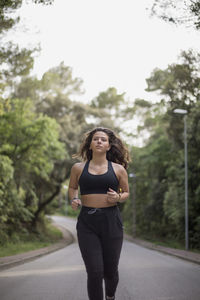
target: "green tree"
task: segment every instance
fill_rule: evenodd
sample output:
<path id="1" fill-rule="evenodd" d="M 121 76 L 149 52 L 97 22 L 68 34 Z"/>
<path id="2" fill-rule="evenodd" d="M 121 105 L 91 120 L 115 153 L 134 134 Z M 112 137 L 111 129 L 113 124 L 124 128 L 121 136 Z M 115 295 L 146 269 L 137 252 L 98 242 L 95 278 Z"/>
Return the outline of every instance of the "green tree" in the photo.
<path id="1" fill-rule="evenodd" d="M 23 2 L 22 0 L 4 0 L 0 2 L 0 34 L 1 34 L 5 32 L 14 27 L 19 21 L 20 20 L 19 17 L 14 17 L 13 12 L 20 8 Z M 53 3 L 53 0 L 33 0 L 32 2 L 39 4 L 39 3 L 47 5 Z"/>
<path id="2" fill-rule="evenodd" d="M 59 127 L 56 121 L 46 116 L 38 115 L 33 112 L 33 106 L 30 100 L 12 99 L 8 108 L 4 106 L 4 111 L 1 116 L 0 123 L 0 154 L 3 159 L 1 167 L 2 178 L 7 173 L 8 178 L 2 186 L 2 217 L 8 229 L 16 229 L 14 224 L 27 222 L 27 227 L 31 222 L 35 223 L 35 219 L 39 217 L 37 212 L 40 206 L 44 207 L 44 203 L 56 188 L 58 184 L 59 177 L 52 181 L 54 165 L 59 161 L 63 159 L 67 154 L 64 149 L 63 144 L 58 141 L 59 133 Z M 11 215 L 16 214 L 15 218 L 5 218 L 7 209 L 6 205 L 9 198 L 13 208 L 8 209 Z M 18 200 L 20 204 L 18 208 L 22 208 L 20 214 L 13 210 Z M 46 193 L 40 187 L 45 181 Z M 8 183 L 12 186 L 11 190 L 7 188 Z M 13 197 L 17 195 L 16 199 Z"/>
<path id="3" fill-rule="evenodd" d="M 167 219 L 164 212 L 163 205 L 165 192 L 167 191 L 167 175 L 166 173 L 167 167 L 173 159 L 171 152 L 171 145 L 168 138 L 167 129 L 168 124 L 165 119 L 165 111 L 163 102 L 154 104 L 148 102 L 142 99 L 137 99 L 132 107 L 132 108 L 127 111 L 127 116 L 131 118 L 136 114 L 138 116 L 143 116 L 143 120 L 138 127 L 138 135 L 143 135 L 148 133 L 148 140 L 147 138 L 144 146 L 139 148 L 134 146 L 131 153 L 132 161 L 129 167 L 129 173 L 134 173 L 134 178 L 129 180 L 131 193 L 130 200 L 135 196 L 136 208 L 137 234 L 144 237 L 162 237 L 168 234 Z M 127 201 L 125 205 L 124 213 L 130 211 L 132 208 L 132 203 Z M 132 226 L 128 226 L 132 231 Z M 136 191 L 132 191 L 135 187 Z"/>
<path id="4" fill-rule="evenodd" d="M 115 126 L 113 121 L 111 121 L 110 106 L 114 109 L 118 108 L 119 103 L 123 101 L 123 96 L 117 94 L 116 89 L 112 88 L 108 89 L 108 91 L 100 93 L 98 100 L 103 93 L 105 98 L 106 104 L 96 105 L 93 99 L 92 104 L 86 104 L 75 101 L 72 99 L 77 95 L 83 93 L 82 82 L 81 78 L 74 78 L 72 74 L 72 68 L 65 66 L 62 61 L 58 66 L 51 69 L 44 73 L 41 80 L 27 76 L 23 77 L 20 83 L 16 84 L 12 97 L 16 98 L 24 99 L 28 97 L 34 100 L 36 113 L 42 113 L 55 119 L 61 125 L 60 137 L 61 141 L 65 143 L 69 153 L 72 154 L 78 150 L 78 146 L 82 138 L 83 133 L 95 126 Z M 109 104 L 106 100 L 109 99 Z"/>
<path id="5" fill-rule="evenodd" d="M 7 34 L 9 30 L 14 29 L 16 24 L 20 22 L 20 18 L 15 16 L 17 14 L 12 14 L 20 8 L 23 2 L 22 0 L 5 0 L 0 2 L 0 95 L 6 90 L 6 88 L 10 90 L 12 86 L 12 82 L 16 80 L 18 76 L 27 75 L 33 67 L 33 53 L 39 50 L 37 48 L 31 49 L 24 49 L 26 48 L 21 49 L 18 45 L 15 45 L 12 41 L 8 42 L 5 42 L 4 39 Z M 50 0 L 34 0 L 35 3 L 50 4 L 54 2 Z"/>
<path id="6" fill-rule="evenodd" d="M 110 113 L 103 108 L 98 108 L 72 100 L 75 95 L 82 93 L 82 79 L 73 77 L 71 68 L 66 66 L 65 66 L 63 62 L 56 67 L 52 68 L 46 72 L 44 74 L 40 80 L 34 77 L 24 76 L 19 83 L 15 84 L 14 92 L 12 94 L 13 98 L 27 99 L 27 97 L 32 98 L 34 105 L 34 109 L 37 114 L 41 113 L 55 119 L 60 126 L 59 136 L 59 140 L 65 145 L 66 155 L 64 160 L 57 161 L 52 172 L 52 181 L 58 183 L 56 190 L 52 190 L 52 194 L 42 203 L 47 203 L 46 207 L 57 197 L 59 196 L 62 185 L 69 177 L 71 167 L 74 162 L 71 158 L 72 154 L 76 153 L 82 140 L 84 133 L 95 126 L 110 126 L 115 124 L 110 119 Z M 46 193 L 45 182 L 44 182 L 40 189 L 44 189 L 44 193 Z M 40 209 L 38 206 L 38 214 L 40 213 Z M 51 187 L 47 189 L 51 192 Z"/>
<path id="7" fill-rule="evenodd" d="M 155 15 L 164 20 L 165 21 L 178 25 L 180 24 L 184 24 L 188 26 L 194 26 L 198 31 L 200 28 L 200 1 L 198 0 L 189 0 L 185 1 L 177 0 L 167 0 L 163 1 L 159 0 L 154 0 L 153 4 L 151 7 L 151 15 Z"/>
<path id="8" fill-rule="evenodd" d="M 189 160 L 188 164 L 189 172 L 189 211 L 190 243 L 191 247 L 199 247 L 199 223 L 200 203 L 196 196 L 199 190 L 199 176 L 200 172 L 198 163 L 199 159 L 198 151 L 199 147 L 199 133 L 198 129 L 199 125 L 199 69 L 200 65 L 199 54 L 191 51 L 181 53 L 181 64 L 172 64 L 165 70 L 154 70 L 150 78 L 147 79 L 148 91 L 159 91 L 161 95 L 165 97 L 164 101 L 166 108 L 166 112 L 164 116 L 165 123 L 167 124 L 166 130 L 171 146 L 170 156 L 174 159 L 168 164 L 166 169 L 167 179 L 167 189 L 164 194 L 164 214 L 175 228 L 177 233 L 176 235 L 180 240 L 184 238 L 184 155 L 183 132 L 183 119 L 179 116 L 175 116 L 172 111 L 176 108 L 185 108 L 188 112 L 188 152 Z"/>
<path id="9" fill-rule="evenodd" d="M 113 87 L 109 87 L 106 91 L 102 92 L 100 92 L 98 96 L 94 99 L 92 100 L 91 104 L 93 107 L 100 108 L 108 109 L 108 110 L 112 109 L 119 110 L 120 105 L 124 103 L 124 97 L 125 93 L 119 94 L 117 93 L 117 89 Z"/>
<path id="10" fill-rule="evenodd" d="M 191 50 L 186 52 L 181 53 L 178 63 L 171 64 L 165 70 L 155 69 L 147 80 L 147 91 L 151 92 L 156 91 L 160 93 L 161 101 L 153 104 L 141 99 L 136 99 L 134 103 L 125 110 L 125 115 L 131 119 L 136 115 L 141 118 L 141 122 L 138 128 L 138 135 L 142 134 L 146 134 L 147 138 L 143 147 L 133 147 L 131 152 L 132 162 L 129 168 L 129 173 L 135 173 L 134 181 L 130 178 L 131 199 L 133 196 L 133 188 L 135 187 L 137 234 L 146 238 L 163 239 L 175 239 L 184 245 L 185 234 L 184 231 L 185 214 L 184 209 L 184 181 L 185 177 L 184 170 L 183 116 L 173 114 L 174 108 L 182 108 L 188 111 L 187 121 L 188 127 L 188 144 L 189 194 L 189 216 L 190 248 L 200 248 L 199 239 L 199 226 L 200 203 L 199 199 L 200 166 L 199 162 L 200 136 L 199 131 L 200 121 L 199 109 L 200 105 L 199 96 L 199 75 L 200 65 L 199 54 Z M 127 201 L 124 206 L 124 215 L 128 230 L 132 233 L 132 205 L 131 201 Z"/>

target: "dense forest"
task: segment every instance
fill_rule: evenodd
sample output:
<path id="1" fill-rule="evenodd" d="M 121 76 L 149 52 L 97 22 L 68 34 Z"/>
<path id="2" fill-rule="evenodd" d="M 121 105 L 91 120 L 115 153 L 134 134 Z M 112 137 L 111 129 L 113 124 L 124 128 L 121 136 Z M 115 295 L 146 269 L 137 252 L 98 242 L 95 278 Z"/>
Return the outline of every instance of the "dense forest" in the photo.
<path id="1" fill-rule="evenodd" d="M 0 176 L 0 244 L 4 244 L 11 239 L 37 231 L 38 224 L 44 220 L 46 214 L 53 213 L 58 208 L 61 196 L 65 198 L 64 188 L 69 178 L 70 170 L 73 163 L 72 154 L 76 153 L 84 133 L 96 126 L 102 126 L 111 128 L 128 141 L 134 140 L 136 136 L 143 137 L 143 145 L 139 147 L 127 142 L 131 155 L 131 162 L 128 169 L 130 185 L 130 198 L 121 206 L 126 229 L 130 233 L 140 237 L 162 239 L 174 239 L 180 242 L 184 243 L 185 234 L 184 229 L 185 215 L 184 180 L 184 146 L 183 133 L 184 127 L 183 116 L 174 114 L 174 109 L 179 108 L 187 110 L 188 139 L 188 184 L 189 206 L 189 240 L 190 248 L 200 248 L 200 103 L 200 54 L 192 50 L 182 52 L 175 62 L 163 70 L 155 68 L 147 80 L 147 91 L 160 93 L 160 100 L 151 102 L 144 99 L 132 99 L 127 102 L 125 94 L 119 94 L 116 87 L 108 87 L 107 91 L 103 91 L 94 99 L 89 99 L 87 104 L 73 100 L 83 91 L 83 80 L 73 76 L 72 68 L 61 63 L 57 66 L 46 71 L 41 79 L 31 76 L 34 60 L 34 53 L 39 49 L 23 49 L 11 42 L 4 42 L 5 35 L 20 20 L 11 18 L 10 14 L 22 5 L 22 1 L 7 0 L 0 3 L 1 28 L 0 33 Z M 120 124 L 140 118 L 140 122 L 137 131 L 127 134 Z M 52 1 L 35 1 L 36 3 L 51 4 Z"/>

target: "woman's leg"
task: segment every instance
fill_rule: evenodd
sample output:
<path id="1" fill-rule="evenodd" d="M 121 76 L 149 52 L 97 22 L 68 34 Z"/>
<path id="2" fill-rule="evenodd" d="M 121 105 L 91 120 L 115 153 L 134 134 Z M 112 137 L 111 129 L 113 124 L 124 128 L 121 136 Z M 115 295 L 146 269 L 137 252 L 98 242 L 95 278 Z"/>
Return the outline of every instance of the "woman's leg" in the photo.
<path id="1" fill-rule="evenodd" d="M 102 248 L 100 240 L 97 234 L 85 221 L 91 218 L 91 216 L 85 217 L 83 222 L 80 216 L 77 226 L 78 241 L 81 253 L 86 267 L 87 275 L 88 276 L 87 281 L 88 295 L 90 300 L 103 300 L 103 261 Z"/>
<path id="2" fill-rule="evenodd" d="M 120 255 L 122 244 L 122 238 L 118 238 L 120 239 L 114 239 L 105 245 L 104 246 L 103 254 L 104 260 L 104 274 L 105 286 L 106 296 L 113 297 L 115 294 L 119 280 L 118 266 Z"/>
<path id="3" fill-rule="evenodd" d="M 103 244 L 102 242 L 103 250 L 104 272 L 105 288 L 107 298 L 108 297 L 110 297 L 110 299 L 114 299 L 115 294 L 119 279 L 118 268 L 119 261 L 123 240 L 123 227 L 121 217 L 118 208 L 113 212 L 109 212 L 108 217 L 108 230 L 104 232 L 106 233 L 103 238 Z"/>
<path id="4" fill-rule="evenodd" d="M 114 207 L 97 212 L 91 215 L 83 211 L 78 218 L 77 229 L 78 239 L 79 245 L 83 259 L 84 260 L 88 276 L 88 294 L 90 300 L 103 300 L 103 277 L 105 282 L 105 286 L 106 296 L 113 299 L 119 281 L 118 270 L 118 266 L 121 250 L 123 239 L 123 228 L 121 219 L 118 208 Z"/>

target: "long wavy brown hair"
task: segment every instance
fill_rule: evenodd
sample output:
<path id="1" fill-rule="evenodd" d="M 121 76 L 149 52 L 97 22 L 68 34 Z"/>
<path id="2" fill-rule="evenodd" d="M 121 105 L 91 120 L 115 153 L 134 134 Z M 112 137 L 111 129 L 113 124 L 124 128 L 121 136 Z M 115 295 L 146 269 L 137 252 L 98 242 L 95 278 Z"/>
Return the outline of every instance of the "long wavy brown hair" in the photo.
<path id="1" fill-rule="evenodd" d="M 85 134 L 84 139 L 77 154 L 73 155 L 74 158 L 82 158 L 84 161 L 93 159 L 92 158 L 92 150 L 90 149 L 90 145 L 94 134 L 99 131 L 101 131 L 107 134 L 109 139 L 110 149 L 107 153 L 107 159 L 113 162 L 123 165 L 125 169 L 127 169 L 130 159 L 128 150 L 123 143 L 119 137 L 110 129 L 102 127 L 98 127 L 90 131 Z"/>

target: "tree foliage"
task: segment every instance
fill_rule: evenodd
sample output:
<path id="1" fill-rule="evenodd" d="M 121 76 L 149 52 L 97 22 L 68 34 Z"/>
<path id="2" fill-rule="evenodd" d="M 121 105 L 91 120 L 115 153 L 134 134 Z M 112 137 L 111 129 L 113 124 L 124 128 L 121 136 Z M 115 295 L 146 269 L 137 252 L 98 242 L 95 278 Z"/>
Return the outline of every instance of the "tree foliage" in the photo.
<path id="1" fill-rule="evenodd" d="M 154 0 L 153 4 L 151 8 L 151 15 L 155 15 L 167 22 L 169 22 L 177 25 L 181 24 L 185 24 L 187 26 L 192 26 L 196 28 L 198 31 L 200 28 L 200 1 L 198 0 L 188 0 L 184 1 L 180 0 L 164 0 L 166 1 L 158 0 Z"/>
<path id="2" fill-rule="evenodd" d="M 71 166 L 75 162 L 71 160 L 71 155 L 77 152 L 84 133 L 95 126 L 104 126 L 108 124 L 112 127 L 112 122 L 110 119 L 110 114 L 103 109 L 93 107 L 92 105 L 80 103 L 70 99 L 75 95 L 82 92 L 82 79 L 72 77 L 72 69 L 61 63 L 56 67 L 52 68 L 45 73 L 40 80 L 35 77 L 25 76 L 20 77 L 20 81 L 15 81 L 12 85 L 10 92 L 10 100 L 2 99 L 1 105 L 2 123 L 2 128 L 8 128 L 7 121 L 10 125 L 8 132 L 9 140 L 6 141 L 6 129 L 2 138 L 2 153 L 12 159 L 14 167 L 14 180 L 17 189 L 23 191 L 23 201 L 28 209 L 31 213 L 31 223 L 35 228 L 45 212 L 49 211 L 54 200 L 59 197 L 61 191 L 62 185 L 69 177 Z M 29 124 L 32 120 L 33 124 Z"/>
<path id="3" fill-rule="evenodd" d="M 181 53 L 180 62 L 168 66 L 166 70 L 155 69 L 147 80 L 148 87 L 148 91 L 159 91 L 162 98 L 160 103 L 152 104 L 147 115 L 146 110 L 146 106 L 140 106 L 140 110 L 144 110 L 144 122 L 142 127 L 140 124 L 140 131 L 146 129 L 146 123 L 151 134 L 145 146 L 139 149 L 133 148 L 132 160 L 133 160 L 130 170 L 136 174 L 136 207 L 137 233 L 145 237 L 158 238 L 172 238 L 184 242 L 185 235 L 184 231 L 185 213 L 184 209 L 185 205 L 184 184 L 185 177 L 184 170 L 183 116 L 173 114 L 174 108 L 182 108 L 188 111 L 187 117 L 188 131 L 188 164 L 189 210 L 189 217 L 190 247 L 200 248 L 199 224 L 200 206 L 199 189 L 200 191 L 200 165 L 199 161 L 200 137 L 200 133 L 199 129 L 200 123 L 199 77 L 199 66 L 200 68 L 199 54 L 190 51 Z M 137 101 L 135 109 L 137 112 Z"/>
<path id="4" fill-rule="evenodd" d="M 8 42 L 7 40 L 5 43 L 4 39 L 6 35 L 9 30 L 15 28 L 15 26 L 20 20 L 19 16 L 16 16 L 16 12 L 21 6 L 23 2 L 22 0 L 4 0 L 0 2 L 0 92 L 1 94 L 7 90 L 12 88 L 12 82 L 17 80 L 18 76 L 23 76 L 29 74 L 29 73 L 33 66 L 33 54 L 39 49 L 36 47 L 33 49 L 20 48 L 19 46 L 14 44 L 12 41 Z M 53 3 L 53 0 L 32 0 L 36 3 L 41 3 L 45 5 Z"/>
<path id="5" fill-rule="evenodd" d="M 30 100 L 12 99 L 7 106 L 3 105 L 3 110 L 0 121 L 0 149 L 1 163 L 0 167 L 1 183 L 0 188 L 1 202 L 1 220 L 3 227 L 8 228 L 4 231 L 4 235 L 12 230 L 22 228 L 23 223 L 30 223 L 33 219 L 34 215 L 38 208 L 39 204 L 44 196 L 39 187 L 42 181 L 45 181 L 50 187 L 51 183 L 51 176 L 54 165 L 56 161 L 64 158 L 64 146 L 58 141 L 59 133 L 59 128 L 55 121 L 46 116 L 38 115 L 32 111 L 32 105 Z"/>

